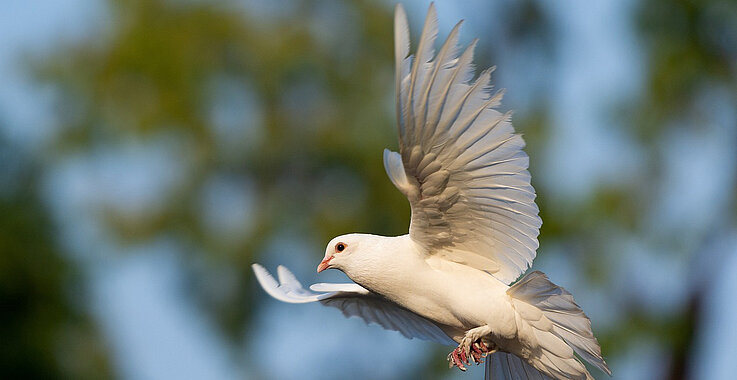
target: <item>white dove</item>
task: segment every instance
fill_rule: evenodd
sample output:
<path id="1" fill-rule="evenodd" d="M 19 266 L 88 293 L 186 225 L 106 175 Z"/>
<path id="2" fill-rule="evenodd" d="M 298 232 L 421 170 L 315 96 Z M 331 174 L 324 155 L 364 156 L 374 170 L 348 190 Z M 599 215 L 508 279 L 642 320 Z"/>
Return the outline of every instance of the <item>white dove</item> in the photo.
<path id="1" fill-rule="evenodd" d="M 531 266 L 537 250 L 540 220 L 522 137 L 514 132 L 509 115 L 496 111 L 503 93 L 490 94 L 490 70 L 484 71 L 473 83 L 474 67 L 471 61 L 476 40 L 461 53 L 458 44 L 459 21 L 435 57 L 433 45 L 437 34 L 437 14 L 431 3 L 415 58 L 409 55 L 409 31 L 404 8 L 398 4 L 395 13 L 396 101 L 400 153 L 384 150 L 384 167 L 393 184 L 410 200 L 412 216 L 408 235 L 389 237 L 366 234 L 348 234 L 331 239 L 317 271 L 333 268 L 343 271 L 355 284 L 314 284 L 308 292 L 285 267 L 278 267 L 279 283 L 260 265 L 252 265 L 261 286 L 275 299 L 292 303 L 318 302 L 341 309 L 346 316 L 356 316 L 407 336 L 458 346 L 448 355 L 449 365 L 464 368 L 492 353 L 486 364 L 486 377 L 497 379 L 589 379 L 593 378 L 576 355 L 610 375 L 589 320 L 568 291 L 552 283 L 543 273 L 536 271 L 509 285 Z"/>

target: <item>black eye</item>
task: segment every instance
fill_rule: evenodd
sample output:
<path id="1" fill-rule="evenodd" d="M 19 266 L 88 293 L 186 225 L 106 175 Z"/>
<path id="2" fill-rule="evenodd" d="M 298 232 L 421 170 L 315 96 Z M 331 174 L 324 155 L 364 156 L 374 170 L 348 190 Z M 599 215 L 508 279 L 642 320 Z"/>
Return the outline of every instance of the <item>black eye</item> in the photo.
<path id="1" fill-rule="evenodd" d="M 340 242 L 341 243 L 337 243 L 335 247 L 336 252 L 343 252 L 346 247 L 346 245 L 344 243 Z"/>

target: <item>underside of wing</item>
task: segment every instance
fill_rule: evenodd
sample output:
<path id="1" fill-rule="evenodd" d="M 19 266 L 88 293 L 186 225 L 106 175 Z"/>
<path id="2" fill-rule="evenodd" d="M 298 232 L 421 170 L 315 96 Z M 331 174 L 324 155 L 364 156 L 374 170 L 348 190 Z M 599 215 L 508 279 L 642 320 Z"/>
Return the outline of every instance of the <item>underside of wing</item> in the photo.
<path id="1" fill-rule="evenodd" d="M 360 297 L 350 296 L 334 296 L 321 301 L 324 305 L 338 308 L 347 317 L 359 316 L 366 324 L 376 323 L 385 329 L 399 332 L 408 339 L 416 338 L 448 345 L 455 345 L 454 341 L 450 338 L 436 325 L 430 321 L 377 295 Z"/>
<path id="2" fill-rule="evenodd" d="M 437 34 L 437 17 L 434 6 L 430 7 L 415 57 L 409 56 L 409 31 L 404 10 L 398 4 L 395 17 L 396 95 L 400 153 L 384 152 L 386 172 L 397 188 L 409 198 L 412 211 L 410 237 L 433 254 L 489 272 L 506 283 L 511 283 L 532 264 L 538 244 L 537 238 L 541 224 L 528 169 L 529 159 L 523 149 L 525 145 L 521 136 L 515 133 L 509 114 L 503 114 L 493 108 L 501 103 L 502 92 L 492 93 L 490 83 L 491 70 L 486 70 L 474 81 L 473 51 L 475 41 L 462 52 L 457 45 L 459 24 L 454 28 L 436 55 L 433 47 Z"/>
<path id="3" fill-rule="evenodd" d="M 324 305 L 337 308 L 347 317 L 358 317 L 368 324 L 373 323 L 377 324 L 388 330 L 397 331 L 409 339 L 416 338 L 451 345 L 455 343 L 439 327 L 432 322 L 354 283 L 321 283 L 310 286 L 310 290 L 305 289 L 292 273 L 282 265 L 277 268 L 278 281 L 262 266 L 254 263 L 252 267 L 258 281 L 267 293 L 278 300 L 289 303 L 300 303 L 319 302 Z"/>

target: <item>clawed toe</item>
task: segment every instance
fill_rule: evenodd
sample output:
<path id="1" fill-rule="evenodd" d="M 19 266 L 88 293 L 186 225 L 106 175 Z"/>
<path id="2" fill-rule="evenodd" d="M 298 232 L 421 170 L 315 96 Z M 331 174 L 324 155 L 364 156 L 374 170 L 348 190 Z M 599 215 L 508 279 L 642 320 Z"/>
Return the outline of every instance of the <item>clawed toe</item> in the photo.
<path id="1" fill-rule="evenodd" d="M 471 344 L 463 342 L 448 355 L 449 367 L 457 366 L 461 371 L 466 371 L 466 367 L 463 365 L 470 365 L 471 363 L 480 364 L 484 362 L 484 359 L 491 351 L 480 338 Z"/>
<path id="2" fill-rule="evenodd" d="M 463 351 L 460 346 L 448 354 L 449 368 L 456 366 L 462 371 L 466 371 L 464 363 L 468 364 L 468 359 Z"/>
<path id="3" fill-rule="evenodd" d="M 470 346 L 472 350 L 471 355 L 474 361 L 478 364 L 483 363 L 483 359 L 489 354 L 490 350 L 483 342 L 479 339 Z"/>

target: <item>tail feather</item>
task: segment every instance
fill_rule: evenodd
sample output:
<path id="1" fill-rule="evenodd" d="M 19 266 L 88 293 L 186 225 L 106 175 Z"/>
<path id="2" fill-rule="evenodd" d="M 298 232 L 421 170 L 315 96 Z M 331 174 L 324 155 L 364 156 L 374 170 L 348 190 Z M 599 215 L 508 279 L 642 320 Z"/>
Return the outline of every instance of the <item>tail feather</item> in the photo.
<path id="1" fill-rule="evenodd" d="M 537 357 L 532 358 L 532 362 L 540 367 L 541 363 L 544 370 L 547 370 L 549 374 L 554 376 L 558 379 L 568 379 L 587 380 L 591 378 L 590 374 L 586 370 L 579 361 L 572 356 L 568 358 L 561 358 L 549 353 L 544 347 Z"/>
<path id="2" fill-rule="evenodd" d="M 485 363 L 485 380 L 551 380 L 551 378 L 543 374 L 539 371 L 517 356 L 509 353 L 499 351 L 491 355 L 491 358 Z"/>
<path id="3" fill-rule="evenodd" d="M 515 308 L 527 324 L 534 328 L 534 335 L 542 351 L 530 359 L 533 363 L 537 361 L 547 370 L 550 375 L 557 377 L 577 377 L 570 374 L 580 373 L 583 379 L 591 376 L 573 355 L 571 349 L 582 358 L 611 376 L 611 371 L 602 357 L 600 347 L 592 332 L 590 320 L 576 303 L 572 295 L 564 289 L 554 284 L 542 272 L 536 271 L 527 275 L 509 289 L 507 293 L 512 297 Z M 531 306 L 539 310 L 544 318 L 538 318 L 537 313 L 529 310 Z M 549 321 L 552 326 L 548 329 L 544 320 Z M 562 348 L 560 344 L 565 344 L 567 350 Z M 553 339 L 547 334 L 554 335 Z"/>

